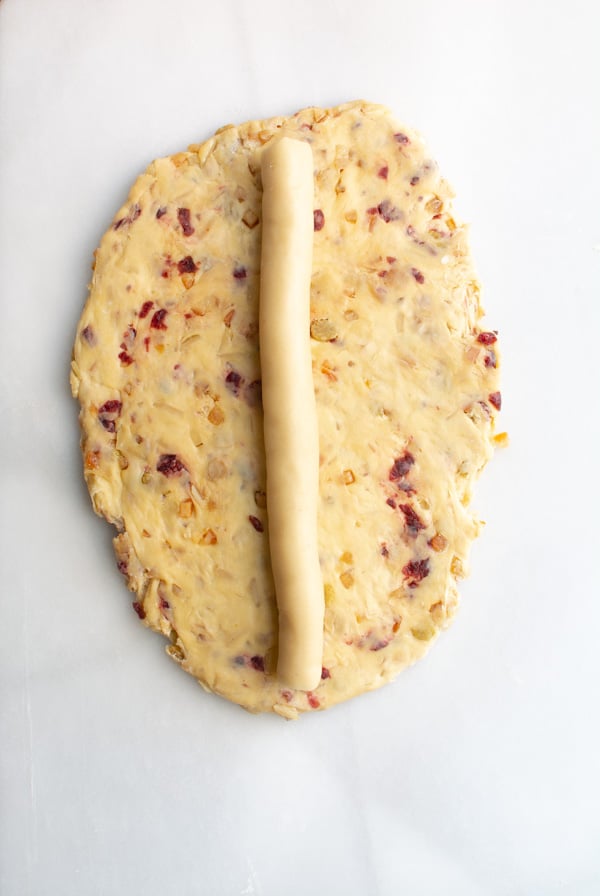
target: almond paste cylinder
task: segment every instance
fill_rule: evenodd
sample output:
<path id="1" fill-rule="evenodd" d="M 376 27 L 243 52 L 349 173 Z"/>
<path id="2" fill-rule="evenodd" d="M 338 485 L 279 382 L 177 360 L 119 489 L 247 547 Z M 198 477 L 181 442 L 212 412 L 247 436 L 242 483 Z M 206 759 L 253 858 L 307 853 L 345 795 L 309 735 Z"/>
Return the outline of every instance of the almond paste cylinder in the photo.
<path id="1" fill-rule="evenodd" d="M 319 479 L 319 440 L 310 343 L 310 292 L 313 244 L 313 159 L 310 144 L 284 136 L 265 148 L 262 158 L 263 206 L 259 322 L 267 480 L 267 503 L 271 559 L 279 617 L 278 677 L 289 688 L 309 690 L 317 687 L 321 678 L 323 643 L 324 593 L 318 553 L 317 510 Z"/>

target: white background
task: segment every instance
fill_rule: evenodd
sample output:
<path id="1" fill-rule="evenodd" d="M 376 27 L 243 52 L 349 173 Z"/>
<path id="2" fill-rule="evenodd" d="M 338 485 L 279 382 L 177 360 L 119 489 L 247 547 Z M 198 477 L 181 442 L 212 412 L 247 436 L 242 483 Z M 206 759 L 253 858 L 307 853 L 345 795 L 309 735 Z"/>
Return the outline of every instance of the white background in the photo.
<path id="1" fill-rule="evenodd" d="M 295 0 L 4 0 L 0 4 L 0 413 L 2 664 L 1 674 L 0 891 L 4 896 L 163 896 L 293 896 L 341 894 L 345 896 L 595 896 L 600 893 L 599 530 L 600 151 L 598 17 L 596 2 L 479 2 Z M 163 655 L 163 641 L 139 626 L 112 556 L 110 527 L 94 516 L 82 480 L 75 406 L 67 388 L 71 344 L 86 292 L 91 254 L 136 175 L 153 159 L 203 139 L 223 124 L 358 98 L 387 103 L 401 119 L 421 130 L 458 194 L 457 215 L 472 222 L 472 239 L 490 325 L 502 333 L 504 424 L 512 446 L 497 456 L 478 488 L 474 506 L 489 523 L 472 553 L 473 576 L 462 588 L 462 611 L 427 659 L 386 689 L 294 723 L 251 715 L 204 692 Z"/>

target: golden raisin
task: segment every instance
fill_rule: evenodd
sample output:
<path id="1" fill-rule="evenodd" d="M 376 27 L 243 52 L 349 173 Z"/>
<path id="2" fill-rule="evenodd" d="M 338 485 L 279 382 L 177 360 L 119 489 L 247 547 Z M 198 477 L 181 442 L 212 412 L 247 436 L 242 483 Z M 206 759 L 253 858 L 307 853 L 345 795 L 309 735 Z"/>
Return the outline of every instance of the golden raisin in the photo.
<path id="1" fill-rule="evenodd" d="M 208 415 L 208 420 L 214 425 L 219 425 L 223 423 L 225 419 L 225 415 L 223 411 L 216 403 L 211 410 Z"/>
<path id="2" fill-rule="evenodd" d="M 340 561 L 347 564 L 352 564 L 353 560 L 353 556 L 351 552 L 347 551 L 345 551 L 340 557 Z"/>
<path id="3" fill-rule="evenodd" d="M 344 588 L 348 589 L 353 586 L 354 582 L 354 577 L 351 571 L 344 571 L 339 577 L 342 584 Z"/>
<path id="4" fill-rule="evenodd" d="M 180 518 L 184 519 L 188 519 L 192 516 L 194 508 L 193 502 L 191 499 L 187 499 L 179 504 L 179 509 L 178 514 Z"/>

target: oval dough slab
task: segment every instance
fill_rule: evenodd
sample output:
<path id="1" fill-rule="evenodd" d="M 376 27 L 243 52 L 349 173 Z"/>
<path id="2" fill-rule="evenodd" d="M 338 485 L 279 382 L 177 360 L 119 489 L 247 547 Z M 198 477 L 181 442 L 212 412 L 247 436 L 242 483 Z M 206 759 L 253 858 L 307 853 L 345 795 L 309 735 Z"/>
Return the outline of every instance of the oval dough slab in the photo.
<path id="1" fill-rule="evenodd" d="M 253 711 L 274 711 L 287 718 L 326 707 L 383 684 L 422 656 L 453 615 L 457 599 L 456 580 L 465 574 L 468 549 L 480 526 L 467 508 L 472 484 L 492 453 L 495 414 L 500 405 L 496 336 L 478 326 L 482 312 L 465 231 L 451 215 L 451 193 L 416 133 L 398 125 L 383 106 L 353 103 L 328 110 L 309 108 L 293 116 L 226 127 L 205 143 L 152 163 L 136 183 L 96 253 L 94 277 L 75 341 L 71 388 L 79 401 L 85 476 L 96 511 L 119 528 L 114 542 L 119 566 L 135 596 L 134 608 L 145 624 L 169 637 L 168 654 L 205 687 Z M 265 143 L 286 131 L 310 141 L 315 163 L 314 253 L 311 292 L 311 343 L 320 443 L 319 555 L 325 588 L 324 672 L 319 687 L 309 692 L 286 689 L 277 679 L 277 613 L 269 561 L 258 330 L 261 218 L 260 158 Z"/>

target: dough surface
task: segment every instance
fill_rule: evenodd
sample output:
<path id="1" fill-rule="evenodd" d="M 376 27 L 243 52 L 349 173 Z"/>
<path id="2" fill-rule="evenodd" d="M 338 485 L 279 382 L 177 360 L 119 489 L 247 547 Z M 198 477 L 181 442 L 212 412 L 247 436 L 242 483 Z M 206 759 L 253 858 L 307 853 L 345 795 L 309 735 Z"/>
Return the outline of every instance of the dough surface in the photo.
<path id="1" fill-rule="evenodd" d="M 492 454 L 495 417 L 500 407 L 496 334 L 480 327 L 479 287 L 472 267 L 466 231 L 452 216 L 450 190 L 416 133 L 397 124 L 386 108 L 357 101 L 328 110 L 309 108 L 296 115 L 223 128 L 205 143 L 152 163 L 135 184 L 96 253 L 93 280 L 75 340 L 71 384 L 79 403 L 85 477 L 95 510 L 118 528 L 115 544 L 118 564 L 135 596 L 133 607 L 146 625 L 168 636 L 167 653 L 205 687 L 253 711 L 274 711 L 287 718 L 327 707 L 385 683 L 422 656 L 453 615 L 457 601 L 456 580 L 465 575 L 468 551 L 481 526 L 468 509 L 473 482 Z M 270 140 L 286 132 L 310 141 L 315 165 L 314 247 L 311 292 L 311 349 L 320 438 L 319 552 L 325 595 L 323 674 L 315 691 L 293 691 L 277 681 L 277 613 L 269 558 L 258 327 L 261 232 L 261 153 Z"/>

